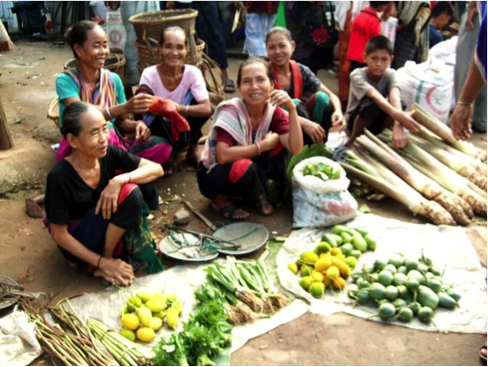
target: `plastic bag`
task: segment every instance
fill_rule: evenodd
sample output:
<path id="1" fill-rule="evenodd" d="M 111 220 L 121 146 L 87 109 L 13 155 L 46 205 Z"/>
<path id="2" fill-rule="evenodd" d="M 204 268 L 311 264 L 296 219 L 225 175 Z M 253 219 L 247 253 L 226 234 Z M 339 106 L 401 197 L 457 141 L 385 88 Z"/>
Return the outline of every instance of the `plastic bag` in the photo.
<path id="1" fill-rule="evenodd" d="M 107 31 L 109 48 L 118 48 L 124 50 L 125 45 L 127 37 L 126 31 L 122 21 L 121 12 L 108 12 L 107 19 Z"/>
<path id="2" fill-rule="evenodd" d="M 295 166 L 292 177 L 293 195 L 294 219 L 293 228 L 313 227 L 317 228 L 322 227 L 329 226 L 347 221 L 355 217 L 357 212 L 358 205 L 356 201 L 347 190 L 350 182 L 341 166 L 333 161 L 323 157 L 312 157 L 301 162 Z M 315 165 L 319 163 L 323 163 L 341 171 L 340 179 L 325 181 L 313 176 L 304 176 L 302 172 L 307 164 Z"/>
<path id="3" fill-rule="evenodd" d="M 396 36 L 396 29 L 398 25 L 398 19 L 394 17 L 389 17 L 387 21 L 386 22 L 382 21 L 381 23 L 382 33 L 385 37 L 389 38 L 392 43 L 393 47 L 395 42 Z"/>
<path id="4" fill-rule="evenodd" d="M 423 63 L 417 64 L 412 61 L 408 61 L 403 68 L 399 69 L 397 73 L 397 77 L 401 90 L 401 99 L 409 106 L 417 103 L 441 121 L 447 123 L 451 106 L 451 100 L 453 91 L 454 77 L 454 70 L 451 65 L 447 65 L 439 59 L 432 57 Z"/>

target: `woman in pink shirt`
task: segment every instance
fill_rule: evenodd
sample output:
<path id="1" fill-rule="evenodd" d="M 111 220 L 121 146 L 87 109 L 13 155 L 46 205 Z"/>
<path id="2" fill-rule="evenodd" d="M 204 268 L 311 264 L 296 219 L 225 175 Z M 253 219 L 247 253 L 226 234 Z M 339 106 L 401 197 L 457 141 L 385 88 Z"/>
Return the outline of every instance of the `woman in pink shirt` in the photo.
<path id="1" fill-rule="evenodd" d="M 184 30 L 179 27 L 169 27 L 161 34 L 159 51 L 163 61 L 157 65 L 148 67 L 143 71 L 139 85 L 151 90 L 154 95 L 172 101 L 176 104 L 177 112 L 187 120 L 191 131 L 179 134 L 178 139 L 173 139 L 171 121 L 158 115 L 145 115 L 144 120 L 149 127 L 153 135 L 162 137 L 168 140 L 173 147 L 173 152 L 180 151 L 189 145 L 186 159 L 196 167 L 198 163 L 198 141 L 202 136 L 201 129 L 212 113 L 209 97 L 204 79 L 199 69 L 195 66 L 183 64 L 187 53 L 186 44 L 187 38 Z M 165 176 L 171 175 L 173 171 L 173 158 L 171 157 L 165 167 Z"/>

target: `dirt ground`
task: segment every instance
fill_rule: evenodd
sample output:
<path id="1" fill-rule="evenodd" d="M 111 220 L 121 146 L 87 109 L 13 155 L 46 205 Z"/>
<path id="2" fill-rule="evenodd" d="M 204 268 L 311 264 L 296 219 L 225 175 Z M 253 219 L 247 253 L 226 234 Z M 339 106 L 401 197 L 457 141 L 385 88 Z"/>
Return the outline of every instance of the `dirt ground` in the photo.
<path id="1" fill-rule="evenodd" d="M 13 53 L 0 56 L 0 94 L 16 147 L 8 152 L 0 152 L 0 273 L 22 282 L 29 291 L 54 293 L 55 300 L 85 292 L 96 292 L 104 289 L 99 279 L 86 277 L 82 270 L 70 269 L 39 220 L 30 218 L 25 214 L 24 198 L 42 194 L 46 175 L 54 163 L 54 155 L 49 145 L 59 141 L 59 133 L 53 123 L 46 118 L 49 104 L 56 95 L 54 87 L 55 75 L 62 71 L 63 63 L 72 57 L 67 47 L 43 43 L 18 42 Z M 232 356 L 232 365 L 479 365 L 479 349 L 487 335 L 463 334 L 445 334 L 416 331 L 401 327 L 384 325 L 342 314 L 325 317 L 307 314 L 251 341 Z M 184 164 L 177 165 L 174 176 L 157 182 L 162 199 L 178 194 L 182 199 L 189 201 L 213 222 L 222 220 L 207 210 L 208 201 L 199 195 L 194 170 Z M 253 213 L 251 220 L 265 225 L 269 229 L 284 237 L 291 232 L 291 209 L 281 209 L 271 218 L 265 218 Z M 422 219 L 412 217 L 408 210 L 392 201 L 386 200 L 380 203 L 369 203 L 373 213 L 406 221 L 422 223 Z M 480 256 L 481 263 L 486 267 L 486 221 L 465 229 Z M 152 223 L 156 233 L 162 223 L 171 221 L 172 215 L 182 204 L 175 203 L 161 206 L 161 212 Z M 329 72 L 321 71 L 319 76 L 333 91 L 337 91 L 337 80 Z M 474 136 L 475 144 L 486 149 L 486 134 Z M 204 231 L 204 224 L 192 217 L 190 228 Z M 235 78 L 239 60 L 231 60 L 229 71 Z M 5 183 L 8 174 L 12 184 Z"/>

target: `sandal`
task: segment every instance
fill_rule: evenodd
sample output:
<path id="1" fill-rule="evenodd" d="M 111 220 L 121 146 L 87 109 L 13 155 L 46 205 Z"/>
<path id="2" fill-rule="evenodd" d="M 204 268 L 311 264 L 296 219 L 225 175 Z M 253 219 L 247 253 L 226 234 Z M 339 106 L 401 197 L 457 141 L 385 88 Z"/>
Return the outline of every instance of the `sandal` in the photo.
<path id="1" fill-rule="evenodd" d="M 257 208 L 260 213 L 261 214 L 265 216 L 270 216 L 274 214 L 274 208 L 273 206 L 267 199 L 263 198 L 259 198 L 256 205 Z M 269 213 L 265 213 L 263 210 L 264 206 L 268 206 L 268 205 L 272 207 L 272 209 Z"/>
<path id="2" fill-rule="evenodd" d="M 479 354 L 480 358 L 484 361 L 485 365 L 487 361 L 487 357 L 481 353 L 481 349 L 487 349 L 487 343 L 483 343 L 485 344 L 480 348 L 480 350 Z"/>
<path id="3" fill-rule="evenodd" d="M 231 93 L 235 92 L 236 88 L 235 84 L 233 80 L 229 78 L 228 77 L 225 81 L 224 88 L 224 92 L 227 93 Z"/>
<path id="4" fill-rule="evenodd" d="M 166 178 L 171 177 L 174 172 L 174 163 L 172 157 L 170 157 L 167 162 L 166 162 L 162 165 L 164 173 L 163 177 Z"/>
<path id="5" fill-rule="evenodd" d="M 212 204 L 209 204 L 209 210 L 214 213 L 219 214 L 225 218 L 226 219 L 234 221 L 241 221 L 249 218 L 249 213 L 246 217 L 240 218 L 238 218 L 234 217 L 235 212 L 240 209 L 240 208 L 233 204 L 231 204 L 220 209 L 215 208 Z"/>

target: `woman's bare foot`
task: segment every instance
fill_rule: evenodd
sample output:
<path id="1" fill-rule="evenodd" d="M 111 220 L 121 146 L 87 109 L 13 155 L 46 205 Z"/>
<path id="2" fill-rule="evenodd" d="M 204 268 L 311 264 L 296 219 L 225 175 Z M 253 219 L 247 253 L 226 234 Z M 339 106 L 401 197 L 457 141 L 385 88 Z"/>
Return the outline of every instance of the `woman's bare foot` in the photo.
<path id="1" fill-rule="evenodd" d="M 257 206 L 258 210 L 264 215 L 267 216 L 271 216 L 274 212 L 274 208 L 272 204 L 264 197 L 262 197 L 258 199 Z"/>

